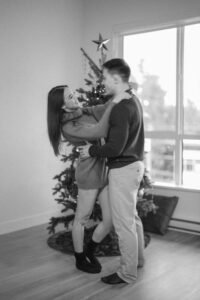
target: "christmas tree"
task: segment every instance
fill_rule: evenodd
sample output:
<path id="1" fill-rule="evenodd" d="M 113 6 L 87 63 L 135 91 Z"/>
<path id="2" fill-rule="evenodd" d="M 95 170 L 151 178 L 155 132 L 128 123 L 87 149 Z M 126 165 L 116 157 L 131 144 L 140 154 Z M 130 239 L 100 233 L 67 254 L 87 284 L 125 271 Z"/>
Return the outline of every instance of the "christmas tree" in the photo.
<path id="1" fill-rule="evenodd" d="M 64 147 L 72 150 L 69 154 L 61 154 L 61 161 L 67 164 L 67 167 L 59 174 L 52 178 L 58 182 L 53 189 L 53 195 L 56 196 L 55 201 L 63 206 L 61 213 L 64 215 L 57 217 L 52 217 L 49 222 L 49 226 L 47 228 L 50 234 L 55 234 L 55 229 L 58 224 L 63 224 L 66 229 L 68 230 L 73 221 L 77 205 L 78 189 L 75 179 L 75 171 L 76 165 L 79 155 L 79 151 L 76 147 L 64 142 Z M 81 102 L 83 106 L 91 106 L 105 103 L 109 100 L 109 96 L 106 96 L 104 87 L 102 83 L 102 66 L 105 61 L 107 56 L 106 53 L 107 49 L 106 44 L 110 41 L 107 39 L 103 39 L 100 33 L 98 38 L 100 39 L 92 41 L 97 45 L 97 51 L 100 52 L 99 67 L 81 47 L 81 51 L 85 60 L 89 66 L 88 78 L 84 79 L 87 89 L 80 88 L 76 90 L 78 94 L 78 100 Z M 138 201 L 137 206 L 139 215 L 142 217 L 146 216 L 148 212 L 157 210 L 152 200 L 145 200 L 144 193 L 147 189 L 152 188 L 152 183 L 146 171 L 142 180 L 138 194 Z M 86 230 L 85 241 L 89 239 L 98 222 L 102 220 L 101 210 L 97 198 L 91 217 L 90 216 L 91 221 L 90 225 L 86 226 Z M 115 234 L 114 230 L 105 238 L 103 243 L 107 250 L 110 247 L 114 255 L 118 255 L 119 252 L 116 234 Z M 60 243 L 64 242 L 66 239 L 62 232 L 60 238 Z M 106 251 L 102 251 L 103 255 Z M 88 228 L 88 234 L 86 233 Z"/>

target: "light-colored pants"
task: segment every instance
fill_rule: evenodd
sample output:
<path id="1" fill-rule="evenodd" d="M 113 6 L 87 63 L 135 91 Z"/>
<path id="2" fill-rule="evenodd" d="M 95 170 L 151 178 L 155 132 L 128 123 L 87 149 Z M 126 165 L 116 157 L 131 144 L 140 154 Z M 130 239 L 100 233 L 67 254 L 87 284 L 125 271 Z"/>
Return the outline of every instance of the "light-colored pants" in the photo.
<path id="1" fill-rule="evenodd" d="M 144 245 L 143 228 L 142 223 L 137 213 L 136 206 L 138 189 L 144 173 L 144 164 L 140 160 L 124 167 L 112 169 L 109 172 L 109 194 L 113 224 L 119 241 L 119 247 L 121 255 L 120 260 L 120 266 L 117 272 L 118 276 L 122 278 L 125 282 L 131 283 L 135 281 L 137 277 L 137 267 L 139 262 L 144 260 Z"/>

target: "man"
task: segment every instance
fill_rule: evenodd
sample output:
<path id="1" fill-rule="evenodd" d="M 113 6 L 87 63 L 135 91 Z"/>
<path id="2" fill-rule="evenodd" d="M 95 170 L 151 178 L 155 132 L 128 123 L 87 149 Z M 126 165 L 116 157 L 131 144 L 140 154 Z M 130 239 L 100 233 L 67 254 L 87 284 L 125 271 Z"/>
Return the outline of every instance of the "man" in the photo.
<path id="1" fill-rule="evenodd" d="M 125 283 L 130 283 L 135 282 L 137 275 L 137 267 L 143 266 L 144 260 L 144 243 L 142 222 L 138 216 L 136 208 L 137 196 L 139 185 L 143 177 L 144 169 L 143 161 L 144 143 L 144 135 L 143 114 L 141 104 L 135 95 L 133 93 L 129 99 L 123 99 L 113 107 L 110 117 L 108 134 L 106 142 L 103 146 L 88 145 L 80 147 L 80 153 L 82 158 L 90 157 L 106 157 L 109 170 L 109 183 L 108 188 L 113 224 L 119 240 L 119 246 L 121 255 L 120 260 L 120 266 L 117 272 L 101 278 L 104 283 L 112 284 Z M 104 82 L 106 93 L 116 96 L 126 91 L 130 91 L 129 82 L 130 72 L 130 68 L 123 59 L 112 59 L 103 64 L 103 70 Z"/>

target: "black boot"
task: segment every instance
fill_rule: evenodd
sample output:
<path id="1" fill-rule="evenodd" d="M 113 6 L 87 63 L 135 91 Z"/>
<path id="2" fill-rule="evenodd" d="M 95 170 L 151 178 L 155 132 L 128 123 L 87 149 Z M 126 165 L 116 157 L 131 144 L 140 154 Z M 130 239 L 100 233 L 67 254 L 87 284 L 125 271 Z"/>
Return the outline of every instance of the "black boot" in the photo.
<path id="1" fill-rule="evenodd" d="M 99 270 L 99 268 L 93 264 L 89 262 L 86 258 L 85 253 L 83 252 L 77 253 L 79 252 L 74 252 L 74 255 L 76 259 L 76 265 L 77 269 L 78 269 L 84 272 L 91 273 L 98 273 L 102 270 Z"/>
<path id="2" fill-rule="evenodd" d="M 94 266 L 96 266 L 101 272 L 102 267 L 100 263 L 96 257 L 95 258 L 94 254 L 96 247 L 100 244 L 96 242 L 95 242 L 91 239 L 87 245 L 85 249 L 85 254 L 86 256 Z"/>
<path id="3" fill-rule="evenodd" d="M 114 284 L 127 283 L 127 282 L 123 280 L 123 279 L 119 277 L 117 273 L 114 273 L 112 274 L 101 278 L 101 282 L 102 281 L 105 283 L 110 284 Z"/>

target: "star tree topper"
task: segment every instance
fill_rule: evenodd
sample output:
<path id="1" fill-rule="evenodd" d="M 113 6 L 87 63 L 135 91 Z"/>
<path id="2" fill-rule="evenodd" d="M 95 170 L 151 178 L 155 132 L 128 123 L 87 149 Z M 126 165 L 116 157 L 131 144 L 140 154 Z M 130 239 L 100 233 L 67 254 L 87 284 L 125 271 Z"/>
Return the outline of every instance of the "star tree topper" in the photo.
<path id="1" fill-rule="evenodd" d="M 108 50 L 105 44 L 109 42 L 109 39 L 103 39 L 102 35 L 99 33 L 99 40 L 94 40 L 92 41 L 98 45 L 97 50 L 98 52 L 101 48 L 102 49 Z"/>

